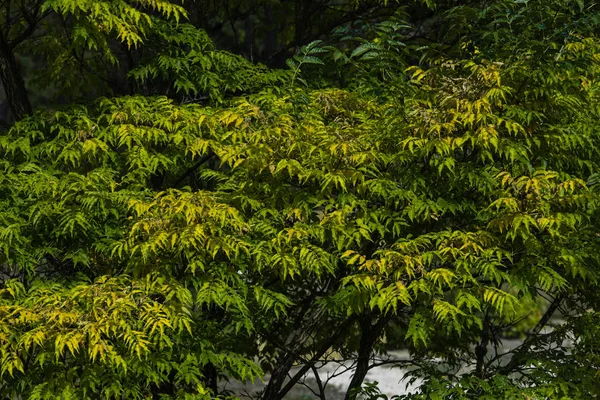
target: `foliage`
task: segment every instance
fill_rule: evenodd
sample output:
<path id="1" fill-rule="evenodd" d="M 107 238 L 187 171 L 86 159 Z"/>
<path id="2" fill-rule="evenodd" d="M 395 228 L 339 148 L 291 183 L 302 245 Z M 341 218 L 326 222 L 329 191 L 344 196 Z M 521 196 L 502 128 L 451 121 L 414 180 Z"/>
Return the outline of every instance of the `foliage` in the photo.
<path id="1" fill-rule="evenodd" d="M 271 70 L 215 48 L 205 33 L 190 25 L 169 23 L 149 16 L 153 29 L 131 76 L 144 91 L 180 90 L 182 103 L 168 97 L 139 95 L 103 99 L 25 118 L 0 135 L 0 289 L 0 392 L 4 397 L 45 398 L 207 398 L 227 395 L 219 389 L 219 379 L 252 380 L 271 374 L 262 399 L 280 399 L 320 362 L 340 357 L 357 361 L 347 398 L 356 396 L 375 353 L 383 356 L 391 343 L 411 351 L 411 377 L 426 378 L 419 392 L 406 398 L 585 398 L 597 394 L 598 227 L 599 113 L 597 5 L 532 1 L 500 1 L 487 5 L 445 6 L 441 1 L 431 15 L 440 19 L 442 40 L 414 39 L 408 11 L 366 28 L 370 34 L 331 42 L 314 41 L 299 49 L 286 71 Z M 501 343 L 507 337 L 523 337 L 519 345 L 502 354 Z M 382 396 L 372 384 L 362 394 L 373 399 Z M 211 100 L 198 105 L 196 96 Z"/>
<path id="2" fill-rule="evenodd" d="M 177 92 L 183 93 L 191 99 L 201 96 L 217 103 L 222 102 L 225 96 L 234 93 L 252 93 L 267 87 L 277 88 L 285 84 L 290 78 L 289 71 L 269 70 L 265 66 L 253 64 L 240 56 L 223 51 L 216 50 L 212 42 L 205 32 L 187 24 L 179 24 L 175 26 L 162 22 L 157 22 L 156 37 L 151 38 L 148 46 L 151 57 L 141 59 L 139 64 L 129 72 L 130 77 L 140 84 L 150 84 L 157 86 L 158 81 L 166 82 L 167 92 L 172 88 Z"/>

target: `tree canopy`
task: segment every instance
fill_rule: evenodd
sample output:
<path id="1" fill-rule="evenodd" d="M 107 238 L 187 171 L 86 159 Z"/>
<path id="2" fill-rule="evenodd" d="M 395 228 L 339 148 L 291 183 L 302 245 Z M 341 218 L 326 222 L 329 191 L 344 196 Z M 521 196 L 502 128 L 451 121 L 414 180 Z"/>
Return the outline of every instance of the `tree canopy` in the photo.
<path id="1" fill-rule="evenodd" d="M 376 386 L 363 384 L 368 371 L 381 363 L 408 367 L 407 377 L 424 379 L 420 389 L 402 399 L 589 399 L 600 395 L 599 233 L 600 91 L 600 7 L 593 1 L 548 0 L 438 1 L 244 1 L 172 3 L 167 1 L 0 1 L 0 75 L 13 118 L 0 133 L 0 392 L 6 398 L 51 399 L 178 399 L 235 398 L 220 382 L 267 380 L 259 399 L 281 399 L 310 373 L 316 377 L 316 397 L 325 400 L 324 384 L 317 370 L 327 361 L 345 360 L 352 370 L 346 400 L 383 398 Z M 394 349 L 408 349 L 410 360 L 396 360 L 388 352 Z M 521 338 L 519 345 L 502 353 L 502 340 Z M 27 61 L 38 67 L 35 72 L 18 67 Z"/>

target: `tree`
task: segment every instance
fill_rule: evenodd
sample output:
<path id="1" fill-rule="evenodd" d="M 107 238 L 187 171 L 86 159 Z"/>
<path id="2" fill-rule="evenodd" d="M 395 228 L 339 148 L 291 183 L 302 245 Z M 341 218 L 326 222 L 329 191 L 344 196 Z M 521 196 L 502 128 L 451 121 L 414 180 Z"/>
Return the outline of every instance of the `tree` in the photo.
<path id="1" fill-rule="evenodd" d="M 345 398 L 357 398 L 368 370 L 381 363 L 410 365 L 426 379 L 421 392 L 408 397 L 493 398 L 588 398 L 597 394 L 598 218 L 598 7 L 590 2 L 532 1 L 465 4 L 414 5 L 380 21 L 353 21 L 326 39 L 305 44 L 288 62 L 288 70 L 271 70 L 215 48 L 205 33 L 193 26 L 156 20 L 129 73 L 139 95 L 100 99 L 24 118 L 0 135 L 0 222 L 0 394 L 10 398 L 205 398 L 229 396 L 218 388 L 220 379 L 248 380 L 270 374 L 262 399 L 281 399 L 310 372 L 317 376 L 323 361 L 341 358 L 353 361 L 353 377 Z M 498 343 L 510 336 L 524 336 L 521 346 L 499 355 Z M 410 361 L 384 357 L 391 344 L 411 350 Z M 379 396 L 376 390 L 367 386 L 364 396 Z M 318 381 L 317 395 L 324 399 L 323 382 Z M 555 314 L 565 321 L 553 324 Z"/>

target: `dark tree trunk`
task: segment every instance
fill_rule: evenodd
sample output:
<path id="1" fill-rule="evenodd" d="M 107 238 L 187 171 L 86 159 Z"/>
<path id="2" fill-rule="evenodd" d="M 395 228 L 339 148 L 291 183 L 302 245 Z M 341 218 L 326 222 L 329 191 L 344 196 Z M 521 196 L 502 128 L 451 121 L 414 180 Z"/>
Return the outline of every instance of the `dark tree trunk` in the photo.
<path id="1" fill-rule="evenodd" d="M 483 323 L 483 328 L 480 341 L 477 345 L 475 349 L 476 360 L 475 375 L 482 378 L 484 377 L 485 367 L 485 357 L 487 353 L 487 347 L 489 343 L 490 335 L 489 329 L 490 319 L 489 312 L 486 312 Z"/>
<path id="2" fill-rule="evenodd" d="M 370 315 L 362 317 L 359 321 L 361 331 L 361 335 L 357 357 L 357 363 L 355 371 L 346 393 L 345 396 L 345 400 L 354 400 L 356 397 L 356 391 L 361 387 L 364 380 L 369 369 L 369 365 L 374 346 L 390 318 L 381 316 L 375 324 L 372 324 L 372 320 Z"/>
<path id="3" fill-rule="evenodd" d="M 270 400 L 275 400 L 283 397 L 280 392 L 297 357 L 299 348 L 301 349 L 307 334 L 311 329 L 310 324 L 305 324 L 304 321 L 305 316 L 309 310 L 314 297 L 311 294 L 305 301 L 294 320 L 292 328 L 288 334 L 281 352 L 277 360 L 276 368 L 272 371 L 271 376 L 263 394 L 261 399 Z"/>
<path id="4" fill-rule="evenodd" d="M 271 376 L 263 394 L 262 398 L 266 400 L 275 400 L 280 398 L 280 391 L 297 357 L 295 350 L 295 348 L 301 340 L 302 332 L 300 328 L 298 328 L 290 333 L 286 342 L 286 347 L 288 346 L 293 351 L 283 351 L 278 358 L 276 368 L 272 371 Z"/>
<path id="5" fill-rule="evenodd" d="M 280 399 L 280 391 L 293 365 L 294 357 L 287 356 L 286 358 L 278 360 L 278 365 L 276 369 L 272 372 L 271 377 L 267 386 L 262 396 L 262 399 L 269 400 L 276 400 Z"/>
<path id="6" fill-rule="evenodd" d="M 207 387 L 211 390 L 214 397 L 217 397 L 218 393 L 218 374 L 217 370 L 213 364 L 209 362 L 205 367 L 203 372 L 206 380 Z"/>
<path id="7" fill-rule="evenodd" d="M 22 75 L 19 67 L 17 64 L 12 48 L 5 42 L 0 43 L 0 78 L 2 82 L 8 104 L 15 120 L 19 120 L 32 113 L 32 109 Z"/>

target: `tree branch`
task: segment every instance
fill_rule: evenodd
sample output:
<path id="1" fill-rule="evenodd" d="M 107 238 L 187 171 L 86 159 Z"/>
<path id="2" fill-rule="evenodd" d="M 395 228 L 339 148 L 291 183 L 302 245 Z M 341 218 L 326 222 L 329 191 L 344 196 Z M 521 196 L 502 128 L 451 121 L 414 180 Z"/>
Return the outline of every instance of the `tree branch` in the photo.
<path id="1" fill-rule="evenodd" d="M 513 350 L 513 355 L 507 365 L 499 369 L 498 373 L 505 375 L 509 373 L 519 365 L 523 360 L 523 356 L 528 352 L 535 342 L 543 328 L 546 326 L 554 313 L 558 308 L 564 299 L 565 295 L 556 296 L 536 326 L 522 344 Z"/>
<path id="2" fill-rule="evenodd" d="M 323 384 L 321 380 L 318 372 L 314 365 L 312 365 L 311 368 L 313 372 L 317 385 L 319 391 L 318 395 L 321 400 L 326 400 L 324 388 Z"/>
<path id="3" fill-rule="evenodd" d="M 201 157 L 199 161 L 187 170 L 174 182 L 173 187 L 177 187 L 180 183 L 193 173 L 201 166 L 215 156 L 215 153 L 211 152 L 210 152 Z"/>
<path id="4" fill-rule="evenodd" d="M 306 373 L 310 369 L 314 366 L 314 365 L 329 348 L 334 345 L 340 335 L 358 318 L 353 314 L 341 324 L 333 335 L 332 335 L 323 343 L 321 347 L 313 356 L 290 380 L 279 392 L 277 395 L 277 399 L 282 399 Z"/>

